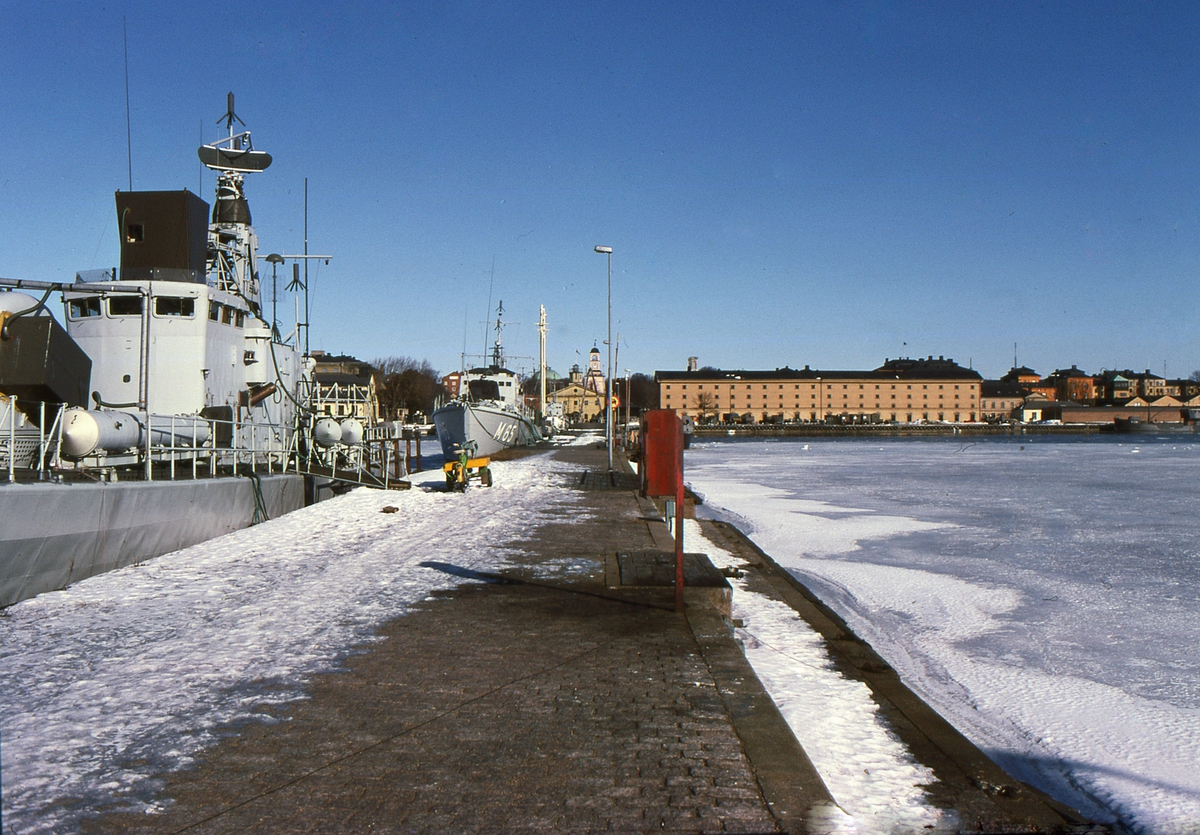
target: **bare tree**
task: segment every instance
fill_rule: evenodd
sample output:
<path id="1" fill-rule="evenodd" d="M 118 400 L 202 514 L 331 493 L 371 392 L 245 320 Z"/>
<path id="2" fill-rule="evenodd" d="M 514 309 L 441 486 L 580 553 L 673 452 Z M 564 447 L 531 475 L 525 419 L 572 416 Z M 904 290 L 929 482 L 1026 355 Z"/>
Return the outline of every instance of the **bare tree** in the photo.
<path id="1" fill-rule="evenodd" d="M 377 394 L 384 419 L 401 419 L 406 412 L 420 411 L 426 414 L 432 411 L 436 397 L 443 392 L 438 372 L 425 360 L 417 360 L 407 357 L 388 357 L 373 361 Z"/>
<path id="2" fill-rule="evenodd" d="M 716 413 L 716 398 L 714 394 L 710 392 L 701 392 L 696 395 L 694 399 L 695 406 L 694 407 L 699 413 L 700 418 L 702 422 L 707 422 L 708 418 Z"/>

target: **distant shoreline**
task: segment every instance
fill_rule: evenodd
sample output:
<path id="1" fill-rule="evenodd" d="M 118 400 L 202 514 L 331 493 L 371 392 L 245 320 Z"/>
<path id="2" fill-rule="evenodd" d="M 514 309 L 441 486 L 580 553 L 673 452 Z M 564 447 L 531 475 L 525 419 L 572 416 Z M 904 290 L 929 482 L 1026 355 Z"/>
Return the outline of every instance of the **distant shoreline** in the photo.
<path id="1" fill-rule="evenodd" d="M 1093 435 L 1109 429 L 1108 425 L 1092 424 L 1045 425 L 935 424 L 867 424 L 845 425 L 795 424 L 717 424 L 694 427 L 694 436 L 703 438 L 726 437 L 867 437 L 996 436 L 1049 435 Z"/>

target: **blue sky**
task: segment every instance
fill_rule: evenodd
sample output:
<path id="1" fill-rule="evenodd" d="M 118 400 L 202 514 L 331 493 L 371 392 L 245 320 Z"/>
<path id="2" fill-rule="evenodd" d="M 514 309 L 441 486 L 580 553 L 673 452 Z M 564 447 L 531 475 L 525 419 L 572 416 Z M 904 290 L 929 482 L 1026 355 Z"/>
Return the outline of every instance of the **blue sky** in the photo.
<path id="1" fill-rule="evenodd" d="M 506 346 L 513 355 L 535 357 L 538 304 L 547 307 L 549 363 L 562 373 L 605 336 L 605 261 L 592 247 L 613 246 L 614 328 L 621 336 L 618 370 L 680 369 L 688 356 L 725 368 L 873 369 L 887 357 L 943 355 L 997 377 L 1017 358 L 1043 373 L 1074 364 L 1088 371 L 1127 366 L 1181 377 L 1200 367 L 1200 101 L 1200 5 L 1193 3 L 472 3 L 259 3 L 230 7 L 174 3 L 2 3 L 0 133 L 7 152 L 0 173 L 0 276 L 56 280 L 118 260 L 113 191 L 128 188 L 122 19 L 128 29 L 133 185 L 137 189 L 188 188 L 210 201 L 214 178 L 201 172 L 194 147 L 217 138 L 227 90 L 273 167 L 248 179 L 247 190 L 263 251 L 298 252 L 303 245 L 303 183 L 309 180 L 309 249 L 335 256 L 313 276 L 313 346 L 366 358 L 406 354 L 454 371 L 463 351 L 482 351 L 489 296 L 507 310 Z"/>

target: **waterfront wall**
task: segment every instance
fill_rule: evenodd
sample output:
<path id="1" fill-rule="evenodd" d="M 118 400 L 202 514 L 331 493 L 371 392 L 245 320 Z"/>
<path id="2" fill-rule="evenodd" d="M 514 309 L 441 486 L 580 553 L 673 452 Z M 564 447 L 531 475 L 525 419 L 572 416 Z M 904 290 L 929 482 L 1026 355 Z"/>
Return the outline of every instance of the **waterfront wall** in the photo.
<path id="1" fill-rule="evenodd" d="M 1049 425 L 937 424 L 856 424 L 836 425 L 814 424 L 708 424 L 695 426 L 694 433 L 696 437 L 900 437 L 1062 435 L 1098 434 L 1103 427 L 1096 424 Z"/>

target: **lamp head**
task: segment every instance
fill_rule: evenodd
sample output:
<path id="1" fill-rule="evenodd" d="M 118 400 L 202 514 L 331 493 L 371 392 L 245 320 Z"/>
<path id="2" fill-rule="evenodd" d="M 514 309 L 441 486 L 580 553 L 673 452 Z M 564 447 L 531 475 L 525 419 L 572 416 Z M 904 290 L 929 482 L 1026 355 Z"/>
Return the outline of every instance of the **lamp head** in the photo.
<path id="1" fill-rule="evenodd" d="M 594 251 L 598 253 L 611 255 L 613 251 L 612 247 L 598 245 L 594 247 Z"/>

